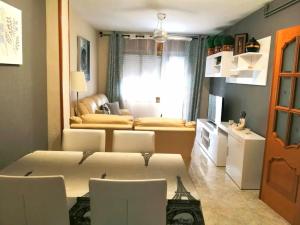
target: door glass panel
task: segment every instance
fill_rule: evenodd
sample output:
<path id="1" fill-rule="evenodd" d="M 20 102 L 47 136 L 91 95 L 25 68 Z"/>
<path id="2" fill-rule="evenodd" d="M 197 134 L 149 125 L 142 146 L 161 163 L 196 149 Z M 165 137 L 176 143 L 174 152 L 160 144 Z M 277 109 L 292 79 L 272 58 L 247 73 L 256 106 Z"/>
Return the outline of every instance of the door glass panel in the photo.
<path id="1" fill-rule="evenodd" d="M 292 119 L 291 131 L 290 138 L 290 145 L 296 145 L 300 143 L 300 116 L 295 114 L 293 114 Z"/>
<path id="2" fill-rule="evenodd" d="M 286 136 L 288 121 L 288 113 L 280 111 L 277 111 L 276 124 L 276 131 L 277 135 L 282 141 L 286 142 Z"/>
<path id="3" fill-rule="evenodd" d="M 282 72 L 292 72 L 294 67 L 295 53 L 296 44 L 296 40 L 293 40 L 295 41 L 289 43 L 283 51 L 282 66 Z"/>
<path id="4" fill-rule="evenodd" d="M 289 77 L 281 77 L 280 81 L 280 85 L 278 105 L 286 107 L 289 107 L 291 84 L 291 78 Z"/>
<path id="5" fill-rule="evenodd" d="M 294 108 L 299 109 L 300 109 L 300 78 L 298 78 L 296 82 L 295 98 L 294 107 Z"/>

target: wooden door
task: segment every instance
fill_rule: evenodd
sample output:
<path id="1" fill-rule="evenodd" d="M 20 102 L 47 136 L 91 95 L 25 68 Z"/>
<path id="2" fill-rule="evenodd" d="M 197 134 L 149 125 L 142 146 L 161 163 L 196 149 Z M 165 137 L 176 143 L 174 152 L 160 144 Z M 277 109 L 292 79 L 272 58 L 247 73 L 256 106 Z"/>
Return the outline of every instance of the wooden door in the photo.
<path id="1" fill-rule="evenodd" d="M 300 132 L 300 26 L 290 28 L 278 31 L 276 35 L 274 69 L 269 115 L 263 174 L 261 191 L 260 196 L 263 201 L 294 225 L 300 225 Z"/>

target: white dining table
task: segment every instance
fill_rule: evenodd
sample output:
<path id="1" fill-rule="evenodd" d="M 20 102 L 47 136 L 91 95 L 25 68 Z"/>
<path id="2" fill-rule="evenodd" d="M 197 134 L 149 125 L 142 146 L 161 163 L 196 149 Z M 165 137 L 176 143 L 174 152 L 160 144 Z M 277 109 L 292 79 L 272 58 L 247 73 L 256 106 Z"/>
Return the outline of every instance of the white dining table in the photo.
<path id="1" fill-rule="evenodd" d="M 70 210 L 70 221 L 72 225 L 76 225 L 91 224 L 87 220 L 86 216 L 90 209 L 89 204 L 89 182 L 90 178 L 96 178 L 122 180 L 166 179 L 167 183 L 167 198 L 168 202 L 167 209 L 167 224 L 172 224 L 173 218 L 179 218 L 175 215 L 182 213 L 183 219 L 188 212 L 195 219 L 193 224 L 204 225 L 204 220 L 201 208 L 201 203 L 183 160 L 180 154 L 159 154 L 157 153 L 151 154 L 147 164 L 145 158 L 141 153 L 98 152 L 92 154 L 85 158 L 83 152 L 61 151 L 49 151 L 39 150 L 31 153 L 19 159 L 0 171 L 0 175 L 19 176 L 36 176 L 59 175 L 64 176 L 68 206 Z"/>
<path id="2" fill-rule="evenodd" d="M 97 152 L 88 157 L 82 164 L 79 164 L 83 156 L 83 152 L 61 151 L 35 151 L 14 162 L 0 171 L 0 175 L 23 176 L 27 175 L 32 176 L 63 175 L 65 180 L 66 192 L 68 198 L 79 197 L 84 195 L 89 192 L 89 188 L 88 184 L 90 178 L 100 178 L 104 175 L 106 179 L 127 180 L 158 179 L 162 178 L 167 180 L 167 198 L 172 199 L 177 189 L 177 176 L 181 177 L 182 182 L 186 188 L 194 198 L 198 199 L 198 197 L 183 160 L 180 154 L 154 154 L 150 157 L 148 166 L 145 165 L 145 160 L 141 153 L 128 153 L 106 152 Z"/>

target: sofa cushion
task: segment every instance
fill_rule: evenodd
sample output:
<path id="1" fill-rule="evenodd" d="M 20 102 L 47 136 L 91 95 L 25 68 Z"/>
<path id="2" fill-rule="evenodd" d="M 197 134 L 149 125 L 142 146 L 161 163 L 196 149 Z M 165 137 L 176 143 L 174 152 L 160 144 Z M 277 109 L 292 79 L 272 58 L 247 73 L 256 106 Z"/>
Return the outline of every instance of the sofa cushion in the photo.
<path id="1" fill-rule="evenodd" d="M 134 125 L 137 126 L 154 127 L 185 127 L 185 121 L 180 119 L 158 118 L 160 117 L 145 117 L 143 118 L 139 118 L 135 120 Z"/>
<path id="2" fill-rule="evenodd" d="M 82 129 L 110 129 L 115 130 L 113 129 L 122 130 L 132 130 L 133 126 L 133 124 L 93 124 L 83 123 L 81 124 L 71 124 L 70 126 L 71 128 Z"/>
<path id="3" fill-rule="evenodd" d="M 81 99 L 78 106 L 80 115 L 88 114 L 92 114 L 96 113 L 96 110 L 99 109 L 100 106 L 106 103 L 108 103 L 108 101 L 107 97 L 103 94 L 97 94 L 99 95 L 95 95 Z"/>
<path id="4" fill-rule="evenodd" d="M 109 107 L 111 114 L 116 115 L 121 115 L 119 104 L 119 102 L 115 102 L 111 103 L 107 103 L 104 105 L 107 105 Z"/>
<path id="5" fill-rule="evenodd" d="M 85 98 L 79 101 L 79 106 L 78 104 L 80 115 L 88 114 L 92 114 L 95 113 L 96 109 L 98 109 L 98 107 L 95 101 L 92 97 L 89 97 Z"/>
<path id="6" fill-rule="evenodd" d="M 104 94 L 99 94 L 91 96 L 98 107 L 98 108 L 102 105 L 109 102 L 107 98 Z"/>
<path id="7" fill-rule="evenodd" d="M 131 116 L 120 116 L 116 115 L 98 114 L 84 114 L 86 115 L 82 115 L 81 118 L 83 123 L 94 124 L 132 124 L 133 122 L 133 117 Z"/>
<path id="8" fill-rule="evenodd" d="M 100 106 L 100 110 L 102 110 L 102 113 L 100 114 L 112 114 L 110 108 L 108 104 L 110 103 L 106 103 Z"/>
<path id="9" fill-rule="evenodd" d="M 134 126 L 134 130 L 143 131 L 157 131 L 174 132 L 195 132 L 195 128 L 187 127 L 159 127 L 155 126 L 157 127 L 140 126 Z"/>

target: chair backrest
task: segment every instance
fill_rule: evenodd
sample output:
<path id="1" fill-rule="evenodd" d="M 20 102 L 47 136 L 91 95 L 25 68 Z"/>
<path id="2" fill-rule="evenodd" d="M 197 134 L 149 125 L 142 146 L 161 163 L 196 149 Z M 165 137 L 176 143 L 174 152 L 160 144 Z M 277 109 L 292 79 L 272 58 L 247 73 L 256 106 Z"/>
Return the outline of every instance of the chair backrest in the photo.
<path id="1" fill-rule="evenodd" d="M 62 176 L 32 177 L 24 177 L 0 176 L 0 225 L 69 225 L 69 218 L 64 179 Z"/>
<path id="2" fill-rule="evenodd" d="M 115 152 L 155 152 L 155 133 L 152 131 L 135 131 L 119 130 L 115 130 L 113 133 L 113 144 L 112 151 Z"/>
<path id="3" fill-rule="evenodd" d="M 91 179 L 89 185 L 90 189 L 91 211 L 91 224 L 94 225 L 159 225 L 166 225 L 167 185 L 166 180 L 163 179 L 157 180 L 121 181 L 115 180 L 95 179 Z"/>
<path id="4" fill-rule="evenodd" d="M 105 130 L 80 129 L 64 129 L 63 134 L 63 145 L 62 149 L 65 151 L 84 151 L 97 152 L 101 152 L 105 151 Z"/>

